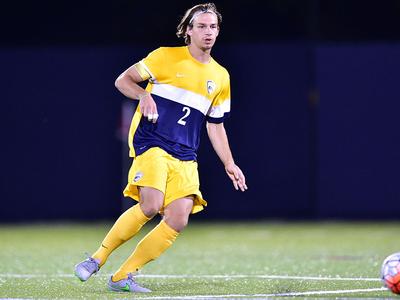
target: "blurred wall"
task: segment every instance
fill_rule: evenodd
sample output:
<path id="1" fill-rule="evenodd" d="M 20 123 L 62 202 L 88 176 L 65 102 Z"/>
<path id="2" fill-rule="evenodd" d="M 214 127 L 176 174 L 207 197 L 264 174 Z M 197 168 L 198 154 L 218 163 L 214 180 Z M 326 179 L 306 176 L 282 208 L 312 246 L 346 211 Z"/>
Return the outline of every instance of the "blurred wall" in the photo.
<path id="1" fill-rule="evenodd" d="M 0 220 L 29 220 L 81 218 L 88 219 L 107 218 L 119 212 L 120 149 L 121 145 L 116 138 L 120 111 L 120 97 L 113 87 L 118 69 L 122 69 L 119 59 L 125 64 L 129 62 L 129 57 L 120 56 L 121 51 L 114 49 L 87 47 L 31 47 L 29 48 L 8 48 L 0 50 L 0 63 L 2 67 L 1 100 L 2 121 L 1 174 L 1 199 Z"/>
<path id="2" fill-rule="evenodd" d="M 272 218 L 398 218 L 400 189 L 398 179 L 400 145 L 398 116 L 400 93 L 396 85 L 400 74 L 399 44 L 370 45 L 314 46 L 307 43 L 256 44 L 222 45 L 215 48 L 214 57 L 229 69 L 232 82 L 232 115 L 226 124 L 235 158 L 247 175 L 249 190 L 244 194 L 234 191 L 204 132 L 199 157 L 202 190 L 209 203 L 207 210 L 194 218 L 201 220 L 211 218 L 237 219 Z M 151 48 L 142 47 L 56 47 L 8 48 L 0 50 L 0 58 L 3 74 L 1 89 L 2 133 L 1 160 L 1 198 L 0 221 L 14 221 L 67 219 L 82 220 L 115 218 L 122 210 L 121 187 L 127 182 L 123 171 L 121 153 L 126 153 L 126 143 L 120 141 L 121 129 L 121 108 L 124 98 L 113 86 L 115 78 L 126 68 L 144 56 Z"/>
<path id="3" fill-rule="evenodd" d="M 400 44 L 374 45 L 319 46 L 316 52 L 317 70 L 317 83 L 320 93 L 320 103 L 318 113 L 318 181 L 316 182 L 318 191 L 318 215 L 324 217 L 400 218 L 400 187 L 399 183 L 400 157 L 400 91 L 399 87 L 400 71 Z"/>

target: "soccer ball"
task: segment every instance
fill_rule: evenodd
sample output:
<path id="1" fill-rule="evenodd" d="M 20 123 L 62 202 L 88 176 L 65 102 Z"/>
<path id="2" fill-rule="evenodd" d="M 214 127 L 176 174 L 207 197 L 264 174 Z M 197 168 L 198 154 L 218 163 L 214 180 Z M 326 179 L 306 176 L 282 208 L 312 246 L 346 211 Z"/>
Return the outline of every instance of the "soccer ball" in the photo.
<path id="1" fill-rule="evenodd" d="M 387 257 L 384 261 L 382 265 L 381 272 L 381 278 L 385 286 L 386 287 L 394 293 L 396 294 L 400 294 L 400 251 L 399 253 L 395 253 Z"/>

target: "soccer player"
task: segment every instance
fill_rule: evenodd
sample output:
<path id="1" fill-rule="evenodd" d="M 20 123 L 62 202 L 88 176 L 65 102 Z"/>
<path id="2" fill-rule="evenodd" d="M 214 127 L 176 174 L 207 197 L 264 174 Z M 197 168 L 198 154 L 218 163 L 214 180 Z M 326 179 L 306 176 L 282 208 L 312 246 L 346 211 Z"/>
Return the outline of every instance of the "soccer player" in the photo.
<path id="1" fill-rule="evenodd" d="M 179 47 L 162 47 L 155 50 L 146 57 L 123 72 L 116 80 L 116 86 L 126 97 L 140 101 L 132 120 L 129 136 L 130 156 L 134 157 L 124 194 L 139 202 L 121 215 L 106 236 L 98 250 L 90 257 L 75 266 L 75 274 L 81 281 L 85 281 L 105 263 L 111 252 L 135 235 L 143 225 L 159 213 L 163 216 L 161 222 L 140 241 L 132 254 L 109 279 L 108 286 L 112 291 L 151 292 L 134 281 L 134 274 L 146 264 L 157 258 L 172 245 L 179 234 L 187 226 L 189 214 L 201 211 L 207 204 L 199 190 L 199 182 L 196 158 L 201 128 L 206 122 L 207 132 L 212 144 L 236 190 L 246 191 L 245 175 L 233 160 L 223 122 L 230 113 L 230 81 L 228 72 L 211 57 L 210 53 L 220 30 L 221 16 L 213 3 L 195 5 L 186 12 L 177 28 L 177 37 L 183 37 L 187 46 Z M 149 80 L 145 91 L 137 83 Z"/>

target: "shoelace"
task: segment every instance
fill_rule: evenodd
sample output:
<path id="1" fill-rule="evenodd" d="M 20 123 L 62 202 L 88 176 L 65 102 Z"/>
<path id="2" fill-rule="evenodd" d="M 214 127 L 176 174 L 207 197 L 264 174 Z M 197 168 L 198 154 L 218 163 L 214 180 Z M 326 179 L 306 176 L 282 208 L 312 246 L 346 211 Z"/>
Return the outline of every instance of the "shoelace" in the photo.
<path id="1" fill-rule="evenodd" d="M 88 260 L 88 262 L 89 262 L 94 265 L 95 269 L 94 275 L 95 273 L 96 275 L 99 270 L 99 265 L 95 259 L 93 258 L 86 252 L 85 254 Z"/>
<path id="2" fill-rule="evenodd" d="M 133 276 L 135 276 L 131 273 L 128 273 L 128 278 L 126 279 L 134 285 L 132 286 L 136 286 L 138 285 L 135 281 Z"/>

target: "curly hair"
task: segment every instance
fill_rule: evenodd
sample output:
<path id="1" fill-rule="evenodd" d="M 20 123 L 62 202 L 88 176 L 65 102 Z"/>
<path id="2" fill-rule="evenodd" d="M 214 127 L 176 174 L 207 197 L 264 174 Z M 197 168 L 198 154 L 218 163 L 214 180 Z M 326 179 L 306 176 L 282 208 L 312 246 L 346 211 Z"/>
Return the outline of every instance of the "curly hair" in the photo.
<path id="1" fill-rule="evenodd" d="M 184 38 L 185 42 L 188 46 L 191 43 L 190 36 L 186 34 L 188 26 L 190 28 L 194 27 L 193 26 L 193 17 L 196 13 L 200 12 L 205 13 L 210 12 L 214 13 L 217 17 L 218 22 L 218 26 L 219 28 L 222 21 L 222 17 L 220 13 L 218 12 L 216 7 L 214 3 L 206 3 L 204 4 L 199 4 L 187 10 L 181 20 L 177 27 L 177 30 L 176 35 L 180 38 Z"/>

